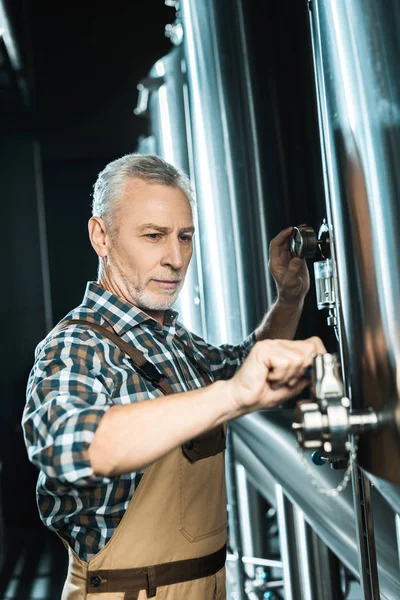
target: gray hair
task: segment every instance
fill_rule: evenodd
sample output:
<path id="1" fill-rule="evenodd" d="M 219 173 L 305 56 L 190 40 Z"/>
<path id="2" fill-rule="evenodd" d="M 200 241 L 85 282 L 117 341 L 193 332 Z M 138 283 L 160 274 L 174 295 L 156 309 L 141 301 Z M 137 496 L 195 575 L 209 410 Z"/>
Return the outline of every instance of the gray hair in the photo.
<path id="1" fill-rule="evenodd" d="M 168 163 L 160 157 L 155 155 L 147 155 L 132 153 L 110 162 L 99 174 L 94 186 L 92 208 L 93 216 L 103 217 L 110 229 L 115 229 L 115 221 L 114 217 L 118 204 L 118 200 L 122 195 L 124 185 L 129 178 L 139 178 L 149 183 L 160 184 L 181 189 L 188 199 L 193 212 L 195 208 L 195 199 L 193 190 L 189 179 L 183 171 Z"/>

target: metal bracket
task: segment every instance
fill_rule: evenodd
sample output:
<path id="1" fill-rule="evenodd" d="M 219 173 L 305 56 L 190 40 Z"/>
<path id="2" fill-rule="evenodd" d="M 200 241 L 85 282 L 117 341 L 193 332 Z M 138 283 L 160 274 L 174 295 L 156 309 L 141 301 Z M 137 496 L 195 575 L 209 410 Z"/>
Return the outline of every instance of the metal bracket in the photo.
<path id="1" fill-rule="evenodd" d="M 137 88 L 139 92 L 138 97 L 137 105 L 134 110 L 134 114 L 139 116 L 144 114 L 147 112 L 150 93 L 158 90 L 165 82 L 163 75 L 159 77 L 147 77 L 143 79 L 138 83 Z"/>

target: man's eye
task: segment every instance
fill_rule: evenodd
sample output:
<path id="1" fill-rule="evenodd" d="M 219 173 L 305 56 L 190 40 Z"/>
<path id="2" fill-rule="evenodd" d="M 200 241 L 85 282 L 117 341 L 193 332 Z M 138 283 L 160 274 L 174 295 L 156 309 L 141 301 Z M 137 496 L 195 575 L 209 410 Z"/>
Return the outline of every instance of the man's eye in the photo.
<path id="1" fill-rule="evenodd" d="M 184 235 L 180 236 L 180 239 L 185 242 L 191 242 L 192 240 L 192 236 L 188 235 Z"/>
<path id="2" fill-rule="evenodd" d="M 161 238 L 161 234 L 157 233 L 153 233 L 151 234 L 146 234 L 145 237 L 146 237 L 153 240 L 159 239 Z"/>

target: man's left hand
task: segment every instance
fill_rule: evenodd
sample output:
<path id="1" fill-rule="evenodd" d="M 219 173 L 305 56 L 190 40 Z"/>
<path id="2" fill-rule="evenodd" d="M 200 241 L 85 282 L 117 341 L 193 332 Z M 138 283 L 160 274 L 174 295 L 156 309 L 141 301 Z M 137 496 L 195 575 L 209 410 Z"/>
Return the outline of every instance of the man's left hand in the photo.
<path id="1" fill-rule="evenodd" d="M 290 227 L 280 232 L 271 242 L 270 247 L 270 256 L 269 265 L 270 271 L 276 283 L 278 295 L 278 301 L 290 305 L 302 303 L 310 287 L 310 280 L 308 268 L 305 260 L 292 256 L 290 252 L 290 244 L 293 227 Z"/>

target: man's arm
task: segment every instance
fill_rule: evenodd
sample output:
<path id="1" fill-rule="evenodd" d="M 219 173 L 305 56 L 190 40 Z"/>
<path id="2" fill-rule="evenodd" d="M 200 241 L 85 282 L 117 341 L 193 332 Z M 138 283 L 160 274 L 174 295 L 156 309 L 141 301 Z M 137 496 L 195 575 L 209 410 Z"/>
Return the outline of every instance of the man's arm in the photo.
<path id="1" fill-rule="evenodd" d="M 162 397 L 125 406 L 114 406 L 107 411 L 101 420 L 89 449 L 89 459 L 95 473 L 108 477 L 143 469 L 186 441 L 226 421 L 260 409 L 271 408 L 300 393 L 309 381 L 304 378 L 304 372 L 311 364 L 314 353 L 324 353 L 325 349 L 318 337 L 304 341 L 268 340 L 256 344 L 239 370 L 230 380 L 216 382 L 204 388 Z"/>
<path id="2" fill-rule="evenodd" d="M 308 269 L 305 261 L 299 258 L 292 258 L 290 251 L 290 237 L 294 227 L 290 227 L 277 235 L 270 244 L 270 270 L 277 286 L 277 299 L 267 313 L 255 332 L 257 341 L 268 339 L 293 339 L 295 334 L 302 311 L 305 297 L 309 289 L 310 283 Z"/>
<path id="3" fill-rule="evenodd" d="M 104 346 L 96 340 L 92 332 L 84 331 L 77 335 L 67 330 L 61 332 L 42 346 L 30 375 L 27 387 L 27 400 L 22 421 L 23 430 L 29 458 L 50 480 L 56 480 L 63 485 L 78 487 L 98 485 L 109 482 L 94 474 L 88 456 L 88 450 L 102 417 L 113 404 L 112 400 L 113 380 L 101 350 Z"/>
<path id="4" fill-rule="evenodd" d="M 278 405 L 285 399 L 299 394 L 307 382 L 302 375 L 311 363 L 313 354 L 326 352 L 319 338 L 302 341 L 268 340 L 255 345 L 241 367 L 232 378 L 197 390 L 136 402 L 134 396 L 130 405 L 115 405 L 112 398 L 114 382 L 104 359 L 103 345 L 91 331 L 80 333 L 79 341 L 69 332 L 61 332 L 58 339 L 51 340 L 42 351 L 31 374 L 28 386 L 28 397 L 23 419 L 24 434 L 30 460 L 50 478 L 72 487 L 109 484 L 109 477 L 141 470 L 184 442 L 226 421 L 253 411 Z"/>

